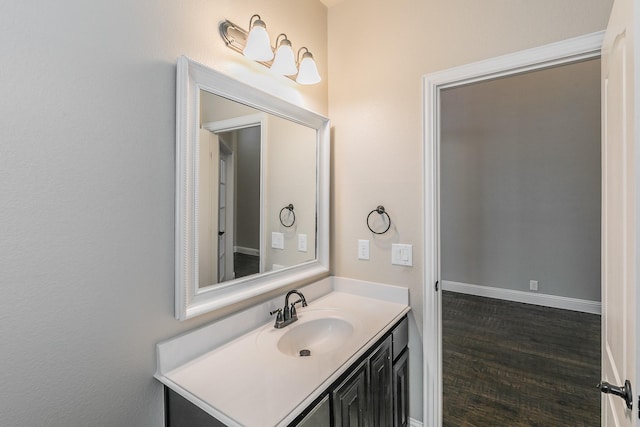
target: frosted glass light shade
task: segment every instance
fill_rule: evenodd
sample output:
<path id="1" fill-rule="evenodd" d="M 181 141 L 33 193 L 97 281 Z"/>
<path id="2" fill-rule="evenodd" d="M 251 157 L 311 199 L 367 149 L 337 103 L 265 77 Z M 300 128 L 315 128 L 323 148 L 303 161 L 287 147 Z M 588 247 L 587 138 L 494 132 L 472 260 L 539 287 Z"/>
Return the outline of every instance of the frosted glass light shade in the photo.
<path id="1" fill-rule="evenodd" d="M 295 61 L 294 54 L 290 43 L 286 43 L 283 41 L 280 46 L 276 51 L 275 58 L 271 67 L 272 71 L 280 75 L 290 76 L 294 75 L 298 72 L 297 67 Z"/>
<path id="2" fill-rule="evenodd" d="M 301 62 L 296 82 L 303 85 L 308 85 L 315 84 L 321 81 L 321 77 L 320 76 L 315 62 L 311 53 L 307 52 L 303 53 L 303 58 Z"/>
<path id="3" fill-rule="evenodd" d="M 264 24 L 260 25 L 262 21 L 257 20 L 255 23 L 249 34 L 245 48 L 243 50 L 243 54 L 248 58 L 258 61 L 268 61 L 273 59 L 273 52 L 271 48 L 269 37 Z"/>

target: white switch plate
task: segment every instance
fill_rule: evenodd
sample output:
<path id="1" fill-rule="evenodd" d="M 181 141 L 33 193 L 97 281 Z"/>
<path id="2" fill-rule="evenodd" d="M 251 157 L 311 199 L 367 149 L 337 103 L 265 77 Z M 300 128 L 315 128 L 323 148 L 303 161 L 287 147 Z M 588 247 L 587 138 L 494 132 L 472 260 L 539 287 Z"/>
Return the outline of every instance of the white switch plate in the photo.
<path id="1" fill-rule="evenodd" d="M 358 240 L 358 259 L 363 260 L 369 260 L 370 258 L 370 251 L 369 240 Z"/>
<path id="2" fill-rule="evenodd" d="M 408 266 L 412 266 L 412 245 L 404 244 L 392 244 L 392 264 L 397 265 Z"/>
<path id="3" fill-rule="evenodd" d="M 271 244 L 272 248 L 277 249 L 284 249 L 284 234 L 279 232 L 272 232 L 272 242 Z"/>
<path id="4" fill-rule="evenodd" d="M 538 281 L 534 280 L 530 280 L 530 290 L 533 291 L 538 291 Z"/>
<path id="5" fill-rule="evenodd" d="M 298 234 L 298 251 L 303 252 L 307 252 L 307 235 L 305 234 Z"/>

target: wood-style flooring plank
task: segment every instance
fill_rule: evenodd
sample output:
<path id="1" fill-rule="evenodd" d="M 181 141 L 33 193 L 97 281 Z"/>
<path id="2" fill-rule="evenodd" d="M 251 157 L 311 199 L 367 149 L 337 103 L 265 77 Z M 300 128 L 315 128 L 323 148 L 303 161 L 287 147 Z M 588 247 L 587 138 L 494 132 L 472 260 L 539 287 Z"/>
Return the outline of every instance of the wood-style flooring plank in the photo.
<path id="1" fill-rule="evenodd" d="M 467 295 L 444 291 L 443 296 L 443 368 L 444 426 L 600 426 L 600 393 L 595 386 L 600 380 L 600 316 L 596 315 Z"/>

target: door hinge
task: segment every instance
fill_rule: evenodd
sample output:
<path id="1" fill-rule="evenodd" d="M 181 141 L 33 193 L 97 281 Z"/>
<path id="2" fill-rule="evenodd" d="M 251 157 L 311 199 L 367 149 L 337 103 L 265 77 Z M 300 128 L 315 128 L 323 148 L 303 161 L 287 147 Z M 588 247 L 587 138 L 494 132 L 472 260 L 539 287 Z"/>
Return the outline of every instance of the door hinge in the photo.
<path id="1" fill-rule="evenodd" d="M 439 282 L 440 281 L 436 280 L 435 285 L 435 291 L 437 292 L 439 289 Z"/>

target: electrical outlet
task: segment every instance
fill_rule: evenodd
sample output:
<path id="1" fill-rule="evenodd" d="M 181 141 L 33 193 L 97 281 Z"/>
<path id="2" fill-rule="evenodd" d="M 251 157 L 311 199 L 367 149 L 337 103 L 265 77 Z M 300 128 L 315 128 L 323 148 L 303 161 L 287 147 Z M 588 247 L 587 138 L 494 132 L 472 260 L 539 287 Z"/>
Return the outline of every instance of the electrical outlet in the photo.
<path id="1" fill-rule="evenodd" d="M 530 280 L 530 290 L 533 291 L 538 291 L 538 281 L 534 280 Z"/>

